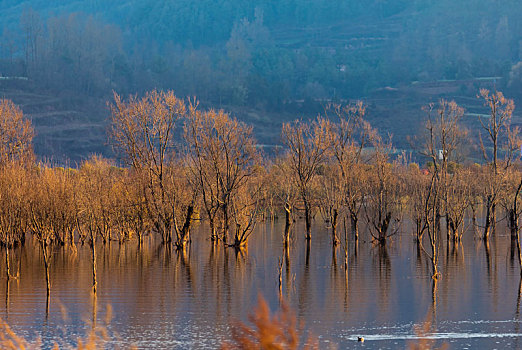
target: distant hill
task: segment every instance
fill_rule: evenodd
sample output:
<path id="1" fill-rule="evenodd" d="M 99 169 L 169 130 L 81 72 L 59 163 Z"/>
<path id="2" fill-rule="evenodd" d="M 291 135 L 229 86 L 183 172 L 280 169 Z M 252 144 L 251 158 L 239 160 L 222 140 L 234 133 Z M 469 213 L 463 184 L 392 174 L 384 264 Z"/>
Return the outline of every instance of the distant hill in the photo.
<path id="1" fill-rule="evenodd" d="M 0 94 L 20 102 L 32 117 L 38 132 L 36 149 L 41 156 L 67 157 L 76 160 L 95 152 L 111 155 L 110 149 L 105 145 L 106 101 L 111 99 L 113 90 L 124 95 L 138 93 L 153 89 L 174 89 L 178 96 L 197 96 L 204 106 L 227 109 L 254 126 L 261 144 L 278 144 L 281 122 L 295 118 L 316 116 L 329 101 L 341 103 L 363 98 L 370 105 L 368 117 L 381 132 L 393 134 L 395 143 L 406 149 L 406 136 L 417 130 L 422 114 L 419 107 L 442 97 L 457 99 L 475 113 L 481 106 L 475 97 L 480 86 L 494 87 L 519 100 L 522 96 L 522 54 L 522 2 L 511 0 L 439 0 L 371 0 L 363 2 L 356 0 L 275 0 L 253 1 L 227 0 L 140 0 L 84 1 L 2 0 L 0 4 L 0 76 L 28 78 L 28 83 L 15 85 L 0 81 Z M 482 77 L 500 77 L 494 82 L 477 79 Z"/>

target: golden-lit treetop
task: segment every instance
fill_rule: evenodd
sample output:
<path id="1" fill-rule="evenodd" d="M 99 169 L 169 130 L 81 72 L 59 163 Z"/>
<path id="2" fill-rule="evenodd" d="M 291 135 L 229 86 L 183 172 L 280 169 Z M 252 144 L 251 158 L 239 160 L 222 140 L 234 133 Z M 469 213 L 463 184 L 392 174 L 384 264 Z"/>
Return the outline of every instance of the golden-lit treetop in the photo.
<path id="1" fill-rule="evenodd" d="M 31 156 L 32 154 L 32 148 L 31 144 L 34 135 L 34 131 L 29 120 L 24 118 L 22 110 L 10 100 L 4 99 L 0 99 L 0 163 L 4 163 L 11 160 L 21 160 Z"/>
<path id="2" fill-rule="evenodd" d="M 174 141 L 176 122 L 185 115 L 186 109 L 184 101 L 176 97 L 172 91 L 153 91 L 148 93 L 141 99 L 131 95 L 125 102 L 118 94 L 114 93 L 114 103 L 110 105 L 112 120 L 112 139 L 116 146 L 127 158 L 129 164 L 138 169 L 144 168 L 161 173 L 163 164 L 171 158 Z"/>

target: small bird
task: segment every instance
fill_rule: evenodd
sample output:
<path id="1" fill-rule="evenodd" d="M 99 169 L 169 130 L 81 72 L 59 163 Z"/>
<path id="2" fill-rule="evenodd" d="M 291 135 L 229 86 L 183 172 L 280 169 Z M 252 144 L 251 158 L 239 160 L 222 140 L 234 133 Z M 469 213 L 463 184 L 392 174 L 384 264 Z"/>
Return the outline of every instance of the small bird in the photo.
<path id="1" fill-rule="evenodd" d="M 364 342 L 364 338 L 362 337 L 358 337 L 358 341 L 360 342 Z"/>

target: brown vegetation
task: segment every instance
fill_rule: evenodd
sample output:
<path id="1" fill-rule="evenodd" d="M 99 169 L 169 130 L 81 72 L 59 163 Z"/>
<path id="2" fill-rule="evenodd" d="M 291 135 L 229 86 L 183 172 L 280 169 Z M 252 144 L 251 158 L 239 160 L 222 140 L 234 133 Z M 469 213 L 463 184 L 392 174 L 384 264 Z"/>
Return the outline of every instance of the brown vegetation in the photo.
<path id="1" fill-rule="evenodd" d="M 11 161 L 31 160 L 32 156 L 32 140 L 34 133 L 33 129 L 29 120 L 26 120 L 23 116 L 22 110 L 11 101 L 10 100 L 0 99 L 0 163 L 4 164 Z"/>
<path id="2" fill-rule="evenodd" d="M 96 240 L 106 243 L 136 239 L 140 245 L 144 234 L 158 234 L 165 244 L 173 244 L 182 251 L 190 242 L 190 229 L 196 220 L 205 220 L 210 227 L 209 236 L 213 242 L 219 238 L 228 246 L 245 247 L 257 221 L 268 218 L 275 219 L 280 211 L 285 213 L 284 245 L 288 247 L 292 225 L 299 212 L 303 213 L 307 240 L 311 239 L 312 220 L 317 210 L 331 229 L 333 246 L 341 242 L 337 230 L 339 222 L 349 219 L 354 239 L 359 239 L 359 220 L 364 216 L 370 238 L 382 245 L 399 230 L 404 215 L 407 211 L 416 226 L 416 240 L 424 248 L 424 238 L 428 236 L 430 249 L 425 250 L 432 260 L 436 277 L 437 248 L 440 244 L 441 221 L 445 220 L 447 240 L 459 241 L 464 231 L 464 217 L 471 207 L 475 224 L 477 206 L 483 204 L 486 209 L 486 222 L 483 236 L 487 239 L 497 203 L 501 204 L 510 214 L 513 237 L 517 237 L 519 209 L 518 172 L 513 155 L 518 141 L 516 129 L 511 128 L 509 122 L 514 106 L 500 93 L 480 92 L 491 111 L 490 124 L 482 123 L 493 144 L 492 163 L 482 166 L 467 166 L 462 163 L 461 147 L 465 144 L 466 130 L 459 124 L 464 110 L 454 102 L 443 101 L 426 106 L 426 131 L 420 142 L 420 153 L 430 160 L 428 169 L 422 169 L 404 157 L 395 158 L 391 140 L 385 140 L 364 120 L 365 107 L 361 102 L 347 106 L 329 105 L 324 114 L 311 122 L 300 121 L 284 124 L 281 136 L 288 149 L 273 160 L 263 160 L 255 145 L 251 129 L 222 111 L 200 111 L 196 101 L 185 102 L 170 92 L 151 91 L 142 98 L 131 96 L 126 101 L 116 94 L 111 105 L 111 139 L 130 167 L 118 168 L 109 161 L 95 156 L 81 164 L 79 170 L 31 163 L 31 125 L 12 102 L 3 100 L 1 106 L 6 137 L 0 140 L 4 155 L 0 180 L 0 196 L 5 199 L 0 204 L 0 240 L 6 248 L 24 242 L 25 232 L 31 232 L 40 244 L 46 272 L 51 264 L 48 246 L 88 242 L 93 250 L 93 287 L 96 288 Z M 489 148 L 483 145 L 484 156 L 488 157 Z M 182 137 L 186 143 L 184 148 L 177 140 Z"/>
<path id="3" fill-rule="evenodd" d="M 52 350 L 68 349 L 87 350 L 114 348 L 114 346 L 108 346 L 107 342 L 115 338 L 107 331 L 107 327 L 110 322 L 111 308 L 109 307 L 104 326 L 93 325 L 88 333 L 85 337 L 72 340 L 70 339 L 62 339 L 63 343 L 61 346 L 55 342 Z M 16 334 L 9 326 L 6 322 L 0 319 L 0 349 L 11 350 L 30 349 L 34 350 L 43 349 L 44 347 L 39 339 L 33 342 L 31 342 Z M 134 346 L 129 345 L 125 348 L 134 349 L 138 349 Z M 75 341 L 77 345 L 70 345 L 71 341 Z M 120 346 L 116 346 L 117 350 Z"/>
<path id="4" fill-rule="evenodd" d="M 304 210 L 306 230 L 305 236 L 308 242 L 311 238 L 312 212 L 314 208 L 313 183 L 317 175 L 318 168 L 325 159 L 328 150 L 330 146 L 330 139 L 331 135 L 328 120 L 319 117 L 317 120 L 309 124 L 299 120 L 289 123 L 283 124 L 282 135 L 282 139 L 288 149 L 286 155 L 289 166 L 287 176 L 293 178 L 297 186 Z"/>
<path id="5" fill-rule="evenodd" d="M 350 220 L 354 241 L 364 234 L 382 247 L 400 230 L 405 214 L 414 222 L 417 245 L 430 259 L 433 279 L 439 278 L 438 255 L 443 242 L 444 222 L 447 244 L 458 244 L 465 231 L 466 215 L 472 215 L 474 227 L 478 208 L 485 208 L 486 219 L 482 236 L 486 241 L 494 224 L 496 206 L 500 205 L 506 211 L 513 239 L 520 247 L 519 220 L 522 209 L 522 169 L 513 154 L 520 145 L 516 129 L 510 128 L 509 121 L 514 105 L 499 93 L 480 92 L 491 110 L 490 124 L 483 124 L 491 139 L 491 148 L 483 143 L 482 150 L 489 163 L 469 165 L 463 160 L 461 151 L 467 132 L 459 123 L 464 111 L 454 102 L 444 101 L 426 108 L 427 118 L 425 132 L 420 139 L 420 153 L 430 160 L 423 169 L 403 155 L 396 157 L 390 138 L 384 139 L 364 121 L 365 107 L 360 103 L 346 107 L 332 105 L 325 113 L 336 115 L 336 121 L 320 116 L 311 122 L 297 121 L 283 126 L 282 137 L 287 149 L 275 159 L 264 159 L 256 146 L 251 128 L 221 111 L 200 111 L 195 101 L 187 103 L 170 92 L 153 91 L 142 98 L 131 97 L 125 102 L 118 94 L 110 106 L 112 118 L 112 142 L 125 158 L 129 167 L 121 168 L 109 160 L 94 156 L 82 163 L 78 169 L 58 167 L 35 162 L 31 150 L 32 129 L 17 107 L 5 100 L 0 103 L 0 114 L 4 137 L 0 138 L 0 244 L 5 248 L 6 278 L 14 277 L 10 270 L 10 249 L 25 242 L 25 234 L 31 234 L 40 247 L 48 297 L 51 289 L 49 269 L 52 265 L 51 248 L 86 243 L 92 248 L 92 272 L 94 293 L 96 289 L 97 241 L 104 245 L 136 240 L 140 246 L 144 235 L 158 235 L 166 246 L 174 245 L 182 255 L 191 241 L 191 229 L 196 222 L 202 221 L 209 226 L 208 236 L 214 243 L 245 250 L 257 222 L 286 213 L 283 240 L 288 261 L 291 227 L 300 213 L 304 216 L 306 241 L 310 241 L 313 217 L 318 213 L 331 229 L 331 240 L 334 246 L 340 243 L 338 224 L 344 222 L 345 269 L 348 261 L 348 239 L 346 220 Z M 257 339 L 259 334 L 242 327 L 237 339 Z M 259 316 L 254 322 L 260 328 L 269 318 L 261 303 Z M 359 223 L 363 216 L 368 230 L 361 232 Z M 277 326 L 288 326 L 283 319 Z"/>
<path id="6" fill-rule="evenodd" d="M 236 323 L 231 329 L 231 341 L 225 343 L 221 348 L 222 350 L 263 349 L 285 349 L 289 350 L 296 349 L 319 349 L 317 340 L 309 336 L 306 342 L 302 343 L 302 331 L 298 324 L 295 316 L 287 305 L 283 303 L 281 311 L 272 316 L 266 301 L 260 296 L 258 300 L 258 306 L 254 310 L 253 314 L 249 318 L 254 327 L 250 327 L 242 323 Z"/>
<path id="7" fill-rule="evenodd" d="M 189 120 L 185 128 L 185 138 L 190 147 L 188 156 L 190 173 L 201 195 L 203 207 L 209 219 L 211 230 L 211 239 L 215 240 L 218 236 L 227 244 L 232 219 L 235 224 L 233 245 L 237 247 L 245 243 L 254 222 L 256 210 L 252 211 L 251 206 L 244 202 L 240 203 L 241 192 L 246 191 L 255 172 L 258 161 L 258 155 L 252 135 L 252 129 L 221 111 L 200 112 L 192 105 Z M 221 226 L 221 234 L 216 234 L 216 224 Z M 221 219 L 219 224 L 217 218 Z"/>

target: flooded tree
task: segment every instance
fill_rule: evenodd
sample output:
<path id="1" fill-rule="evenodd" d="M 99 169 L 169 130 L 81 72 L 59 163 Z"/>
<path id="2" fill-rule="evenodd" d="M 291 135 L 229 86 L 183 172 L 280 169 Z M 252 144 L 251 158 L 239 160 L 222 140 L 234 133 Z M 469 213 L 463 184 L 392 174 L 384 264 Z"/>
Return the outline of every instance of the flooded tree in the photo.
<path id="1" fill-rule="evenodd" d="M 237 249 L 246 247 L 248 243 L 248 239 L 253 232 L 257 222 L 258 218 L 260 204 L 262 200 L 261 190 L 265 185 L 263 181 L 264 174 L 262 175 L 258 173 L 258 176 L 250 178 L 247 182 L 234 197 L 231 203 L 234 223 L 235 227 L 233 240 L 231 245 Z"/>
<path id="2" fill-rule="evenodd" d="M 359 233 L 359 215 L 362 207 L 364 194 L 361 182 L 366 177 L 365 172 L 367 168 L 364 163 L 363 154 L 363 150 L 372 140 L 376 136 L 375 132 L 364 118 L 367 109 L 361 101 L 351 105 L 344 106 L 340 105 L 330 105 L 326 110 L 327 115 L 333 114 L 338 120 L 332 126 L 332 156 L 337 165 L 340 178 L 342 182 L 341 194 L 343 195 L 343 204 L 348 211 L 350 217 L 352 233 L 357 241 Z"/>
<path id="3" fill-rule="evenodd" d="M 172 91 L 165 92 L 151 91 L 140 99 L 134 96 L 129 97 L 128 101 L 124 101 L 119 95 L 114 94 L 114 103 L 110 104 L 112 120 L 111 135 L 116 148 L 122 152 L 128 163 L 139 175 L 144 177 L 144 190 L 145 198 L 155 231 L 159 233 L 165 243 L 172 243 L 172 231 L 176 229 L 175 224 L 181 221 L 186 222 L 187 217 L 191 217 L 193 212 L 188 204 L 181 218 L 175 215 L 181 213 L 180 206 L 189 197 L 192 201 L 191 195 L 180 197 L 177 187 L 172 185 L 177 179 L 175 174 L 176 150 L 175 138 L 177 130 L 176 128 L 181 118 L 186 117 L 186 107 L 184 102 L 176 97 Z M 190 191 L 195 189 L 185 187 L 181 188 Z M 177 242 L 183 245 L 186 242 Z"/>
<path id="4" fill-rule="evenodd" d="M 491 180 L 483 193 L 484 201 L 486 208 L 486 214 L 483 235 L 483 240 L 488 240 L 492 229 L 494 230 L 496 222 L 496 206 L 499 200 L 500 184 L 505 173 L 512 164 L 513 159 L 515 152 L 519 149 L 518 129 L 511 126 L 512 115 L 515 108 L 513 100 L 505 97 L 502 92 L 498 91 L 491 93 L 486 89 L 481 89 L 479 97 L 484 101 L 484 105 L 489 109 L 489 117 L 485 120 L 479 118 L 480 124 L 487 134 L 490 148 L 487 148 L 480 136 L 480 143 L 484 159 L 489 163 L 490 172 L 489 176 Z"/>
<path id="5" fill-rule="evenodd" d="M 421 197 L 424 202 L 423 211 L 418 211 L 420 221 L 423 222 L 422 230 L 427 230 L 430 249 L 426 249 L 421 238 L 421 246 L 430 259 L 432 267 L 432 279 L 438 279 L 438 264 L 439 250 L 441 245 L 440 220 L 442 213 L 445 213 L 448 231 L 448 241 L 452 232 L 455 240 L 460 239 L 459 228 L 463 221 L 465 211 L 467 207 L 468 189 L 461 183 L 462 178 L 449 169 L 450 161 L 455 160 L 457 149 L 465 136 L 465 132 L 460 126 L 459 122 L 465 111 L 453 101 L 441 100 L 437 106 L 430 104 L 424 108 L 427 116 L 426 128 L 422 153 L 430 159 L 432 167 L 430 185 L 421 189 Z"/>
<path id="6" fill-rule="evenodd" d="M 521 196 L 522 186 L 522 179 L 520 170 L 516 169 L 513 169 L 507 173 L 505 177 L 504 185 L 500 194 L 499 204 L 504 208 L 507 215 L 507 222 L 512 242 L 516 242 L 519 255 L 522 254 L 520 251 L 520 239 L 519 234 L 520 228 L 519 223 L 519 219 L 522 212 L 522 200 Z"/>
<path id="7" fill-rule="evenodd" d="M 184 251 L 187 245 L 190 241 L 190 234 L 195 215 L 196 205 L 197 188 L 190 178 L 191 175 L 186 166 L 184 159 L 177 159 L 167 167 L 165 188 L 167 197 L 170 198 L 170 204 L 173 215 L 173 231 L 175 235 L 175 245 L 178 250 Z"/>
<path id="8" fill-rule="evenodd" d="M 189 120 L 185 129 L 185 138 L 189 146 L 189 153 L 188 158 L 190 171 L 196 181 L 211 228 L 211 238 L 216 240 L 216 225 L 221 224 L 221 238 L 223 242 L 227 242 L 234 209 L 233 206 L 234 198 L 246 185 L 250 178 L 254 175 L 259 155 L 255 147 L 255 143 L 252 133 L 252 128 L 231 117 L 222 110 L 218 111 L 213 110 L 202 112 L 192 107 Z M 221 223 L 217 222 L 218 214 L 221 214 Z"/>
<path id="9" fill-rule="evenodd" d="M 29 228 L 40 246 L 43 259 L 45 274 L 47 297 L 49 299 L 51 286 L 49 274 L 50 262 L 50 247 L 56 234 L 56 209 L 58 196 L 55 196 L 56 186 L 55 188 L 56 180 L 53 169 L 44 165 L 40 165 L 34 173 L 29 181 L 39 184 L 27 189 L 29 217 Z"/>
<path id="10" fill-rule="evenodd" d="M 318 178 L 318 201 L 320 211 L 325 221 L 331 229 L 331 238 L 333 246 L 336 246 L 341 242 L 337 234 L 337 230 L 339 219 L 342 214 L 344 195 L 342 183 L 342 179 L 339 173 L 339 169 L 335 163 L 327 163 L 322 166 L 320 170 L 320 174 Z"/>
<path id="11" fill-rule="evenodd" d="M 24 243 L 25 239 L 25 235 L 28 225 L 28 219 L 26 203 L 27 170 L 15 161 L 1 166 L 0 175 L 0 244 L 5 250 L 6 274 L 7 281 L 12 277 L 10 266 L 10 251 L 16 246 Z"/>
<path id="12" fill-rule="evenodd" d="M 461 241 L 462 235 L 465 228 L 463 226 L 466 211 L 470 205 L 472 198 L 472 186 L 469 180 L 473 174 L 467 169 L 456 169 L 448 180 L 444 199 L 445 203 L 447 227 L 447 236 L 448 242 L 451 238 L 455 243 Z"/>
<path id="13" fill-rule="evenodd" d="M 143 189 L 146 187 L 141 183 L 144 179 L 133 170 L 128 170 L 123 180 L 121 189 L 123 205 L 120 208 L 120 214 L 123 221 L 129 230 L 129 234 L 137 237 L 139 248 L 142 244 L 144 235 L 151 227 L 150 215 L 148 212 L 145 195 Z"/>
<path id="14" fill-rule="evenodd" d="M 368 223 L 369 231 L 374 241 L 381 245 L 385 245 L 388 238 L 394 235 L 398 232 L 403 213 L 401 193 L 403 189 L 401 181 L 397 175 L 398 165 L 390 162 L 391 142 L 384 142 L 379 137 L 374 140 L 375 150 L 372 159 L 371 167 L 368 172 L 368 176 L 365 182 L 365 200 L 363 204 L 365 216 Z"/>
<path id="15" fill-rule="evenodd" d="M 434 172 L 431 176 L 430 185 L 426 189 L 424 209 L 424 228 L 427 234 L 427 238 L 429 246 L 426 249 L 424 240 L 420 240 L 420 246 L 429 259 L 430 259 L 432 272 L 432 278 L 436 281 L 439 277 L 439 273 L 438 266 L 440 250 L 442 243 L 441 235 L 438 222 L 438 209 L 440 201 L 441 191 L 441 186 L 437 181 L 437 177 Z"/>
<path id="16" fill-rule="evenodd" d="M 185 139 L 189 145 L 188 160 L 188 164 L 189 170 L 199 190 L 202 205 L 210 225 L 210 238 L 213 243 L 219 239 L 217 231 L 217 217 L 220 206 L 219 183 L 216 175 L 212 170 L 212 157 L 213 153 L 217 153 L 218 149 L 210 149 L 209 147 L 213 142 L 211 135 L 212 126 L 206 123 L 207 119 L 200 112 L 196 110 L 194 105 L 190 120 L 185 126 Z M 210 152 L 210 156 L 206 154 Z M 217 160 L 217 156 L 214 156 Z"/>
<path id="17" fill-rule="evenodd" d="M 288 176 L 293 178 L 297 185 L 301 201 L 304 207 L 305 221 L 306 231 L 305 236 L 306 240 L 311 241 L 311 231 L 313 198 L 312 185 L 317 175 L 317 170 L 326 157 L 326 153 L 330 146 L 331 133 L 329 131 L 330 124 L 325 119 L 318 117 L 315 121 L 308 123 L 298 120 L 291 123 L 283 123 L 282 134 L 283 143 L 288 147 L 287 154 L 289 165 L 289 171 Z"/>
<path id="18" fill-rule="evenodd" d="M 297 184 L 294 178 L 286 176 L 291 172 L 290 158 L 286 155 L 276 158 L 274 165 L 270 168 L 269 175 L 270 176 L 267 184 L 275 193 L 277 199 L 285 214 L 285 226 L 283 234 L 283 242 L 286 248 L 288 248 L 291 231 L 295 218 L 295 208 L 299 197 Z"/>
<path id="19" fill-rule="evenodd" d="M 117 195 L 114 191 L 114 185 L 119 179 L 116 169 L 106 160 L 98 156 L 94 156 L 82 163 L 79 172 L 79 177 L 78 182 L 82 191 L 79 197 L 80 204 L 78 213 L 77 228 L 80 236 L 87 238 L 91 249 L 93 286 L 93 290 L 95 293 L 97 288 L 96 269 L 96 244 L 98 237 L 102 240 L 103 245 L 110 244 L 112 237 L 112 232 L 115 228 L 116 208 L 114 202 L 118 199 Z"/>
<path id="20" fill-rule="evenodd" d="M 24 244 L 29 221 L 29 213 L 27 203 L 27 187 L 29 179 L 29 168 L 34 158 L 32 143 L 34 131 L 30 121 L 24 117 L 21 109 L 10 100 L 0 98 L 0 243 L 5 248 L 6 256 L 6 277 L 8 281 L 11 277 L 9 251 L 17 244 Z"/>
<path id="21" fill-rule="evenodd" d="M 429 173 L 422 172 L 417 164 L 411 163 L 405 173 L 405 179 L 408 185 L 407 188 L 409 203 L 408 202 L 410 216 L 415 225 L 415 239 L 417 244 L 420 245 L 427 228 L 426 215 L 426 210 L 427 198 L 430 194 L 429 190 L 431 179 Z"/>
<path id="22" fill-rule="evenodd" d="M 466 132 L 459 123 L 464 113 L 464 109 L 459 106 L 453 101 L 447 101 L 442 99 L 437 106 L 433 103 L 423 108 L 427 117 L 422 154 L 426 156 L 430 159 L 436 179 L 435 186 L 439 192 L 439 202 L 435 203 L 437 214 L 437 225 L 439 225 L 441 216 L 445 216 L 448 229 L 448 238 L 450 233 L 450 224 L 454 226 L 461 223 L 456 221 L 457 217 L 448 217 L 448 209 L 447 205 L 453 205 L 451 214 L 459 215 L 455 211 L 462 212 L 462 216 L 465 209 L 455 208 L 457 198 L 449 198 L 450 182 L 455 185 L 459 181 L 452 181 L 452 175 L 449 169 L 450 165 L 454 165 L 457 155 L 457 149 L 466 137 Z"/>

